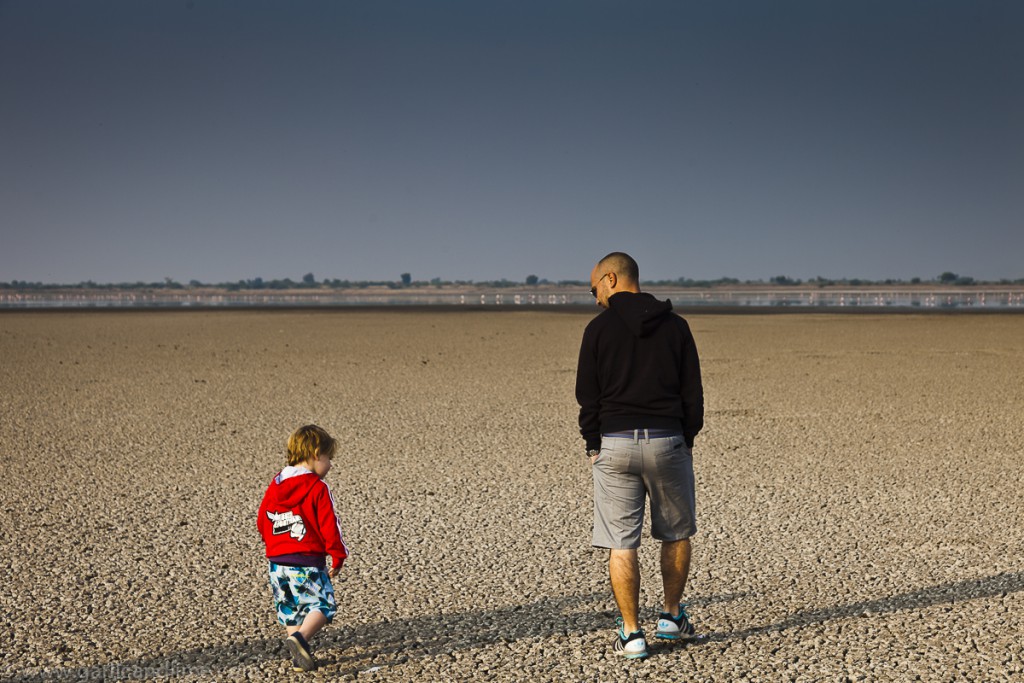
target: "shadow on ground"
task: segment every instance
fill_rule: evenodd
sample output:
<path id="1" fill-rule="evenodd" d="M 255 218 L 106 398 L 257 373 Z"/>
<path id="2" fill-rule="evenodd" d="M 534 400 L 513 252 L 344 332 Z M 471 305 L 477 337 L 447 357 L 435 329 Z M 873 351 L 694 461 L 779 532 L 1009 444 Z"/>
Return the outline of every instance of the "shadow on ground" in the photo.
<path id="1" fill-rule="evenodd" d="M 926 608 L 941 604 L 952 604 L 956 602 L 993 597 L 1024 591 L 1024 572 L 1005 572 L 992 576 L 973 580 L 947 583 L 873 600 L 796 612 L 777 622 L 736 631 L 707 634 L 707 642 L 737 640 L 837 620 Z"/>
<path id="2" fill-rule="evenodd" d="M 580 596 L 544 599 L 516 607 L 437 614 L 410 619 L 385 620 L 361 627 L 331 627 L 315 643 L 322 664 L 331 675 L 355 674 L 372 664 L 382 668 L 408 661 L 500 643 L 510 643 L 524 639 L 590 633 L 610 628 L 613 613 L 606 608 L 610 596 L 604 592 Z M 40 681 L 133 680 L 143 678 L 201 675 L 213 676 L 236 668 L 286 658 L 282 638 L 252 640 L 94 666 L 40 670 L 5 671 L 1 680 Z M 797 612 L 780 621 L 738 631 L 709 634 L 703 642 L 735 640 L 825 622 L 873 614 L 884 614 L 1024 591 L 1024 572 L 1014 572 L 973 580 L 942 584 L 870 601 Z M 746 595 L 725 595 L 691 599 L 690 605 L 697 607 L 739 599 Z"/>

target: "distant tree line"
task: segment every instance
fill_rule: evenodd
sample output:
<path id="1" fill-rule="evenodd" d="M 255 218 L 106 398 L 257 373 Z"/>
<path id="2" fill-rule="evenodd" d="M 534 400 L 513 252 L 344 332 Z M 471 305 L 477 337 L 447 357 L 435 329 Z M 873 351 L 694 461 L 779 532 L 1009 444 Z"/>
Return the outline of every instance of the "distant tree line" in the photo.
<path id="1" fill-rule="evenodd" d="M 907 285 L 905 284 L 916 285 L 926 282 L 919 277 L 912 278 L 908 281 L 897 279 L 887 279 L 880 281 L 856 278 L 842 279 L 830 279 L 819 276 L 808 280 L 806 284 L 822 287 L 839 285 L 848 286 Z M 973 277 L 963 276 L 948 271 L 943 273 L 936 278 L 927 282 L 945 285 L 964 286 L 979 284 L 989 285 L 994 284 L 1024 284 L 1024 279 L 991 281 L 977 281 Z M 781 275 L 770 278 L 770 284 L 782 286 L 797 286 L 805 284 L 802 280 Z"/>
<path id="2" fill-rule="evenodd" d="M 360 289 L 385 287 L 391 289 L 457 286 L 497 288 L 528 287 L 556 285 L 560 287 L 588 287 L 589 283 L 582 280 L 560 280 L 553 282 L 530 273 L 522 282 L 505 279 L 487 281 L 459 280 L 450 281 L 437 277 L 428 280 L 414 280 L 410 273 L 402 273 L 397 280 L 355 280 L 327 278 L 318 281 L 313 273 L 306 273 L 298 282 L 289 278 L 265 280 L 261 277 L 228 282 L 204 283 L 194 279 L 184 285 L 167 276 L 162 281 L 144 282 L 99 283 L 90 280 L 72 284 L 59 284 L 15 280 L 0 283 L 0 289 L 33 290 L 75 289 L 92 290 L 152 290 L 156 289 L 175 290 L 206 288 L 229 290 Z M 1012 280 L 982 281 L 947 271 L 930 280 L 915 277 L 908 280 L 895 279 L 875 280 L 856 278 L 831 279 L 820 276 L 804 280 L 781 275 L 765 280 L 744 280 L 727 277 L 710 280 L 698 280 L 687 278 L 664 280 L 644 280 L 643 285 L 653 287 L 710 288 L 734 285 L 815 286 L 820 288 L 830 286 L 859 286 L 939 284 L 945 286 L 989 285 L 1023 285 L 1024 278 Z"/>

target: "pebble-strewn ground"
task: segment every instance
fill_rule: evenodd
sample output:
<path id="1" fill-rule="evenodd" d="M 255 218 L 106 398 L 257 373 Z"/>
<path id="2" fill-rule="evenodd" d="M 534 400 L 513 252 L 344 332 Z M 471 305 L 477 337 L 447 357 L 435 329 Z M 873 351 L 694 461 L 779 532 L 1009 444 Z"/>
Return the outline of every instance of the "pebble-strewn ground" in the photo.
<path id="1" fill-rule="evenodd" d="M 461 680 L 928 681 L 1024 680 L 1024 315 L 689 315 L 703 359 L 708 423 L 695 448 L 700 526 L 687 599 L 705 642 L 682 647 L 655 643 L 648 661 L 623 662 L 611 654 L 614 607 L 607 584 L 604 553 L 590 548 L 591 480 L 575 425 L 574 374 L 580 334 L 593 312 L 256 312 L 0 314 L 0 634 L 0 681 L 188 680 Z M 341 450 L 329 478 L 353 555 L 335 584 L 343 608 L 317 645 L 322 669 L 306 676 L 292 673 L 272 611 L 254 513 L 264 488 L 282 463 L 284 442 L 293 428 L 312 420 L 340 438 Z M 641 552 L 648 625 L 659 603 L 656 545 L 647 537 Z"/>

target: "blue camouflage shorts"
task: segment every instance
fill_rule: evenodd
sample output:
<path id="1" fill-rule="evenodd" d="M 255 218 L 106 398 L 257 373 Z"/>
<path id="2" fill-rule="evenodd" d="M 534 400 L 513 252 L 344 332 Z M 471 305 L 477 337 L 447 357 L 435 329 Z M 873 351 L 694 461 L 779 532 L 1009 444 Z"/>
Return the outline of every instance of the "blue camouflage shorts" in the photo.
<path id="1" fill-rule="evenodd" d="M 330 623 L 335 615 L 337 608 L 334 590 L 326 570 L 313 567 L 281 565 L 269 562 L 269 580 L 273 593 L 273 599 L 279 623 L 286 626 L 299 626 L 310 611 L 319 610 Z"/>

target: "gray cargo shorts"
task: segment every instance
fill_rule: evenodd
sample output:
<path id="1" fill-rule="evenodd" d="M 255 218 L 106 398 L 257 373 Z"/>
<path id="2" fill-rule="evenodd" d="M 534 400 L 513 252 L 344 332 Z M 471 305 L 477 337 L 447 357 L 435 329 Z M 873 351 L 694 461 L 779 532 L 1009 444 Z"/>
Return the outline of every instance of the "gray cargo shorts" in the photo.
<path id="1" fill-rule="evenodd" d="M 594 497 L 594 522 L 592 546 L 601 548 L 630 549 L 639 547 L 645 511 L 645 498 L 650 497 L 652 536 L 657 540 L 670 542 L 688 538 L 696 533 L 694 480 L 692 454 L 681 435 L 658 438 L 645 438 L 645 430 L 635 430 L 632 439 L 602 435 L 600 454 L 593 465 Z"/>

